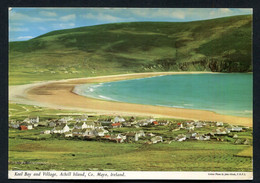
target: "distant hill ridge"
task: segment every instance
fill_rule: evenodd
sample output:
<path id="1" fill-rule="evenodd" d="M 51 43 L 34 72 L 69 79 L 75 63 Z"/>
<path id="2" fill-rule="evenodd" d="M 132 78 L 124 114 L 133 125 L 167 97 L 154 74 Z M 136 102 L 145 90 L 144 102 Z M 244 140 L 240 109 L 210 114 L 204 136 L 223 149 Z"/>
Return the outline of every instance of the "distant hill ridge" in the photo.
<path id="1" fill-rule="evenodd" d="M 107 24 L 70 29 L 54 31 L 48 33 L 27 41 L 15 42 L 10 42 L 9 66 L 10 76 L 14 78 L 30 78 L 33 80 L 41 80 L 42 76 L 47 77 L 46 74 L 52 75 L 52 78 L 67 78 L 111 74 L 138 72 L 165 71 L 202 71 L 225 72 L 247 72 L 252 71 L 252 15 L 242 15 L 201 21 L 185 22 L 136 22 Z"/>

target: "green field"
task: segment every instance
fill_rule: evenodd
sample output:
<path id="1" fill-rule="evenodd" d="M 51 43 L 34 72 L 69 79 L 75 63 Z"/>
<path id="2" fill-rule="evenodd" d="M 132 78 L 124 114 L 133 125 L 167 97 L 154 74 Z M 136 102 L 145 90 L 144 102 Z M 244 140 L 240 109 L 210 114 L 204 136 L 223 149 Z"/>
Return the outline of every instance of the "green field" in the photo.
<path id="1" fill-rule="evenodd" d="M 100 142 L 92 141 L 51 139 L 45 140 L 34 140 L 20 139 L 19 137 L 9 138 L 9 170 L 108 170 L 151 171 L 252 171 L 252 158 L 233 156 L 250 146 L 244 145 L 232 145 L 227 142 L 214 142 L 210 141 L 206 142 L 193 141 L 181 142 L 173 142 L 170 144 L 154 144 L 150 145 L 140 144 L 118 144 L 111 142 Z M 10 134 L 15 133 L 15 130 L 9 130 Z M 27 164 L 21 164 L 25 161 Z"/>
<path id="2" fill-rule="evenodd" d="M 227 137 L 222 137 L 224 142 L 213 140 L 207 141 L 200 141 L 192 140 L 181 142 L 174 141 L 170 143 L 148 144 L 144 144 L 144 140 L 140 140 L 135 143 L 128 143 L 118 144 L 113 142 L 101 141 L 89 141 L 75 138 L 69 139 L 48 134 L 39 134 L 44 130 L 53 128 L 47 127 L 37 127 L 32 130 L 22 131 L 15 129 L 9 129 L 9 170 L 108 170 L 151 171 L 252 171 L 252 143 L 248 145 L 234 145 L 234 139 Z M 56 119 L 70 115 L 80 115 L 80 113 L 75 113 L 64 110 L 62 111 L 45 108 L 40 108 L 28 105 L 14 104 L 10 104 L 9 108 L 14 116 L 10 119 L 22 120 L 30 115 L 40 115 L 42 120 L 50 118 Z M 179 134 L 185 134 L 187 130 L 172 131 L 171 125 L 169 126 L 156 126 L 135 128 L 125 127 L 118 129 L 114 129 L 112 133 L 123 133 L 129 131 L 143 130 L 147 133 L 162 134 L 164 140 L 172 139 Z M 239 138 L 243 139 L 247 138 L 252 142 L 252 128 L 245 132 L 237 132 Z M 201 129 L 195 131 L 202 134 L 212 131 L 215 127 L 209 127 Z M 183 120 L 172 119 L 175 123 Z M 98 119 L 95 116 L 89 119 Z M 74 127 L 73 123 L 68 126 Z M 101 118 L 106 118 L 106 116 L 101 116 Z M 39 110 L 44 113 L 39 113 Z"/>
<path id="3" fill-rule="evenodd" d="M 209 20 L 189 22 L 140 22 L 108 24 L 54 31 L 27 41 L 13 42 L 9 42 L 9 85 L 22 84 L 45 80 L 60 79 L 127 73 L 162 71 L 192 71 L 247 72 L 252 71 L 251 49 L 252 45 L 252 15 L 238 16 L 221 18 Z"/>

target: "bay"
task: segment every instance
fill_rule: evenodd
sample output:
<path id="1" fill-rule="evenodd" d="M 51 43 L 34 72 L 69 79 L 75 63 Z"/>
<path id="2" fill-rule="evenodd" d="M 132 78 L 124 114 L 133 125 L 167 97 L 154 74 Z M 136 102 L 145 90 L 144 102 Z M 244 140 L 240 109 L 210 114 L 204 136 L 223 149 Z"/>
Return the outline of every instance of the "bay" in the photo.
<path id="1" fill-rule="evenodd" d="M 211 74 L 192 74 L 170 75 L 161 76 L 146 78 L 120 81 L 94 84 L 93 85 L 85 84 L 76 86 L 74 92 L 83 96 L 106 100 L 142 104 L 154 105 L 171 107 L 193 109 L 207 110 L 222 114 L 248 117 L 252 117 L 253 93 L 253 77 L 251 73 L 229 73 L 227 74 L 221 73 Z"/>

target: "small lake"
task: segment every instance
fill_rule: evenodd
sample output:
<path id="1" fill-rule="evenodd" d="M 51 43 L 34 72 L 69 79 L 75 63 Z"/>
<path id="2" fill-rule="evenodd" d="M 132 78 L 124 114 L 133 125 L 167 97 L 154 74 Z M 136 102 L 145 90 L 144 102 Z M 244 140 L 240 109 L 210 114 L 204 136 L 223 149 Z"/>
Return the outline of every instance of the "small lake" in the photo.
<path id="1" fill-rule="evenodd" d="M 211 74 L 193 74 L 171 75 L 161 76 L 146 78 L 120 81 L 96 84 L 91 85 L 85 84 L 76 86 L 74 92 L 80 95 L 99 99 L 132 103 L 154 105 L 180 108 L 197 109 L 213 111 L 222 114 L 248 117 L 252 117 L 253 95 L 253 76 L 249 73 L 234 73 L 224 74 L 215 73 Z"/>

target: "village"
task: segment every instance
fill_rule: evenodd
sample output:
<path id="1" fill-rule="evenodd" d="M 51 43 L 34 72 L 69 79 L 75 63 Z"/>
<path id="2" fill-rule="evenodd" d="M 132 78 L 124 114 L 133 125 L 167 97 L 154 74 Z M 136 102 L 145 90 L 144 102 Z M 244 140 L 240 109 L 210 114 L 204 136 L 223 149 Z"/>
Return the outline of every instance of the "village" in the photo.
<path id="1" fill-rule="evenodd" d="M 40 120 L 40 116 L 30 116 L 22 121 L 14 120 L 9 120 L 9 128 L 25 131 L 29 130 L 30 131 L 37 130 L 38 135 L 43 135 L 54 138 L 59 138 L 83 140 L 108 141 L 118 143 L 141 143 L 148 144 L 165 143 L 169 144 L 174 141 L 182 142 L 194 140 L 201 141 L 209 141 L 211 140 L 223 142 L 227 141 L 236 144 L 241 144 L 248 145 L 252 143 L 249 139 L 243 137 L 243 133 L 247 133 L 252 131 L 252 129 L 248 127 L 230 125 L 226 123 L 220 122 L 189 120 L 176 121 L 161 119 L 156 119 L 152 117 L 138 119 L 135 117 L 123 117 L 119 116 L 113 117 L 104 116 L 100 117 L 96 117 L 84 115 L 74 117 L 67 116 L 56 119 L 48 119 Z"/>

